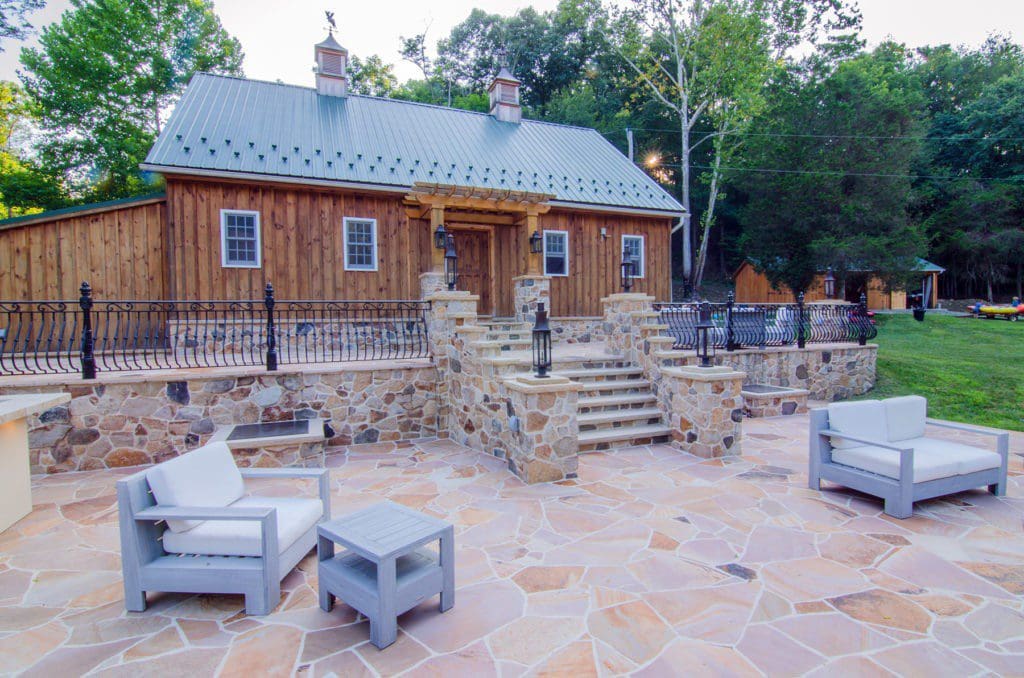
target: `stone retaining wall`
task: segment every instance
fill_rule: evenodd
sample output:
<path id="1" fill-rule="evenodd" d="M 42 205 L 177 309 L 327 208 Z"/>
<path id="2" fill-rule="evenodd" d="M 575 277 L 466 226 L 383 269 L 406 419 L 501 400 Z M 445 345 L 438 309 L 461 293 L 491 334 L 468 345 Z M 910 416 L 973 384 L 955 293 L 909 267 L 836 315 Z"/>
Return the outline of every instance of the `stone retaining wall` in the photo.
<path id="1" fill-rule="evenodd" d="M 151 373 L 144 376 L 107 375 L 99 382 L 43 383 L 32 386 L 0 386 L 0 394 L 64 391 L 72 396 L 71 402 L 30 419 L 30 460 L 33 473 L 85 470 L 157 463 L 204 444 L 218 426 L 308 418 L 325 418 L 333 431 L 327 448 L 363 443 L 410 440 L 438 435 L 437 371 L 428 361 L 409 361 L 410 365 L 375 369 L 368 364 L 348 369 L 250 374 L 242 376 L 188 376 Z M 257 463 L 273 464 L 273 457 L 261 457 Z"/>

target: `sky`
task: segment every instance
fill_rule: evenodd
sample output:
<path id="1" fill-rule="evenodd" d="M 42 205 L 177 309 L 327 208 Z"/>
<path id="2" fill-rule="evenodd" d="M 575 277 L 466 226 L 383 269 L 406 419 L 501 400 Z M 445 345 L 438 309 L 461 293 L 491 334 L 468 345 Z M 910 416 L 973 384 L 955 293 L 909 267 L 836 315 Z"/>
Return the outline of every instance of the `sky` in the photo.
<path id="1" fill-rule="evenodd" d="M 377 53 L 386 62 L 393 62 L 399 81 L 419 76 L 418 68 L 399 59 L 400 38 L 426 31 L 430 48 L 476 7 L 495 13 L 510 14 L 530 4 L 539 11 L 554 9 L 558 0 L 443 0 L 434 3 L 421 0 L 380 0 L 366 3 L 342 2 L 335 0 L 213 0 L 225 29 L 240 40 L 245 53 L 244 70 L 248 77 L 312 86 L 313 45 L 326 35 L 325 9 L 333 10 L 338 24 L 337 39 L 354 55 L 362 57 Z M 946 43 L 978 46 L 993 31 L 1009 35 L 1018 42 L 1024 42 L 1024 0 L 859 0 L 864 20 L 863 36 L 870 46 L 891 38 L 911 46 Z M 0 79 L 15 79 L 21 43 L 5 41 L 7 51 L 0 54 Z M 36 27 L 55 21 L 70 4 L 68 0 L 52 0 L 31 18 Z"/>

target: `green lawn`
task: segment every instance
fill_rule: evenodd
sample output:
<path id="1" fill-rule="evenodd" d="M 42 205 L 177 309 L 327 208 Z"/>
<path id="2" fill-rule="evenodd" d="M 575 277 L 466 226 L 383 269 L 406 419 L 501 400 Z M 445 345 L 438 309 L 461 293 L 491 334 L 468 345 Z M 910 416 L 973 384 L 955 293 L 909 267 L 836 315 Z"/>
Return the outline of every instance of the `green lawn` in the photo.
<path id="1" fill-rule="evenodd" d="M 1015 430 L 1024 430 L 1024 321 L 984 320 L 928 314 L 923 323 L 916 322 L 910 315 L 877 316 L 880 334 L 876 340 L 879 345 L 876 388 L 866 397 L 886 397 L 896 395 L 919 394 L 929 399 L 929 416 L 963 422 Z"/>

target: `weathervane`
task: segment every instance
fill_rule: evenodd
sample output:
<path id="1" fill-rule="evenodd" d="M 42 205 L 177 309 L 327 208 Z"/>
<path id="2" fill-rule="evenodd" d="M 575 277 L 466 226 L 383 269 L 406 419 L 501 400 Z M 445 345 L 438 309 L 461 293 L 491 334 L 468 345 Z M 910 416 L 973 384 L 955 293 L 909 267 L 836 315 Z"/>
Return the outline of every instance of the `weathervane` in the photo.
<path id="1" fill-rule="evenodd" d="M 337 29 L 336 23 L 334 17 L 334 12 L 330 11 L 325 11 L 326 19 L 329 25 L 328 27 L 329 33 L 333 35 L 333 31 Z"/>

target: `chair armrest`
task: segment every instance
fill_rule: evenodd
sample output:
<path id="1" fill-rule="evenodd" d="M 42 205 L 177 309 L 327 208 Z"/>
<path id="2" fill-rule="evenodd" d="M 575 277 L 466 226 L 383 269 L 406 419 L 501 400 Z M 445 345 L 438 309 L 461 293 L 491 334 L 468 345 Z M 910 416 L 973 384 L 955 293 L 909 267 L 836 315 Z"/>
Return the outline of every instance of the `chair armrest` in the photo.
<path id="1" fill-rule="evenodd" d="M 999 430 L 992 430 L 960 423 L 937 419 L 927 418 L 926 423 L 937 427 L 964 431 L 974 433 L 998 437 L 1004 435 L 1008 436 L 1008 432 Z"/>
<path id="2" fill-rule="evenodd" d="M 330 506 L 330 480 L 329 469 L 323 468 L 246 468 L 239 469 L 243 478 L 316 478 L 318 482 L 319 497 L 322 503 L 324 511 L 323 516 L 324 521 L 331 518 Z"/>
<path id="3" fill-rule="evenodd" d="M 316 478 L 326 474 L 329 470 L 322 468 L 243 468 L 239 470 L 243 478 Z"/>
<path id="4" fill-rule="evenodd" d="M 138 521 L 183 520 L 213 520 L 256 521 L 261 520 L 277 513 L 274 507 L 197 507 L 163 506 L 157 505 L 139 511 L 134 514 L 134 519 Z"/>
<path id="5" fill-rule="evenodd" d="M 874 446 L 899 452 L 906 450 L 911 450 L 914 448 L 899 447 L 886 442 L 882 442 L 856 437 L 833 430 L 828 429 L 818 431 L 818 435 L 833 437 L 837 437 L 855 442 Z"/>

